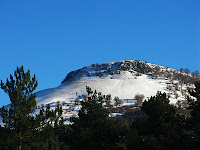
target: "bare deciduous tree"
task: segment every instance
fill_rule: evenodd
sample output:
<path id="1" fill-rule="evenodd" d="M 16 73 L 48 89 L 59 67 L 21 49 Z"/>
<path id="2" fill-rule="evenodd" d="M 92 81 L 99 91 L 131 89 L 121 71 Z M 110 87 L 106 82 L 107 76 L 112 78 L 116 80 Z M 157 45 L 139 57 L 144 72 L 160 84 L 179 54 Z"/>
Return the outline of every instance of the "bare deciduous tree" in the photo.
<path id="1" fill-rule="evenodd" d="M 199 77 L 200 75 L 199 71 L 197 70 L 193 72 L 192 73 L 193 77 Z"/>
<path id="2" fill-rule="evenodd" d="M 117 107 L 121 105 L 123 103 L 121 99 L 119 99 L 118 95 L 116 98 L 115 96 L 113 100 L 115 101 L 114 105 Z"/>
<path id="3" fill-rule="evenodd" d="M 184 71 L 186 74 L 190 73 L 190 70 L 187 68 L 186 67 Z"/>
<path id="4" fill-rule="evenodd" d="M 139 93 L 135 95 L 134 99 L 136 99 L 135 106 L 140 106 L 142 103 L 145 97 L 143 94 L 139 94 Z"/>

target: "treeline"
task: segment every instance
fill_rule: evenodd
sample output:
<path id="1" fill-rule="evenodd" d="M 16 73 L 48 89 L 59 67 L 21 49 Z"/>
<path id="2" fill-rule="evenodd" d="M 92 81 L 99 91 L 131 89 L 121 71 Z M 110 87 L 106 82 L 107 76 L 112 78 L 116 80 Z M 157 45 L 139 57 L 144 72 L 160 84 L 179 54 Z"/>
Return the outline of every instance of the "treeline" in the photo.
<path id="1" fill-rule="evenodd" d="M 200 81 L 195 83 L 195 89 L 189 92 L 195 99 L 188 98 L 188 109 L 191 110 L 191 117 L 186 117 L 176 112 L 176 107 L 169 104 L 169 100 L 166 94 L 159 92 L 142 103 L 139 114 L 131 113 L 125 113 L 122 117 L 116 118 L 109 117 L 109 109 L 102 107 L 103 103 L 107 103 L 109 101 L 110 97 L 97 92 L 88 87 L 86 88 L 88 95 L 80 102 L 82 107 L 79 112 L 78 118 L 71 118 L 71 124 L 65 125 L 62 116 L 62 107 L 58 104 L 56 108 L 53 111 L 48 104 L 46 108 L 42 108 L 36 116 L 32 116 L 31 114 L 36 106 L 35 94 L 32 94 L 33 90 L 37 87 L 37 81 L 35 75 L 32 79 L 30 76 L 30 71 L 24 72 L 23 66 L 15 71 L 13 78 L 12 74 L 5 84 L 1 80 L 1 88 L 10 96 L 11 104 L 10 109 L 6 109 L 3 105 L 1 109 L 1 117 L 3 118 L 4 126 L 0 128 L 0 149 L 5 150 L 9 149 L 12 150 L 18 149 L 27 150 L 134 150 L 132 149 L 141 150 L 197 150 L 200 146 Z"/>

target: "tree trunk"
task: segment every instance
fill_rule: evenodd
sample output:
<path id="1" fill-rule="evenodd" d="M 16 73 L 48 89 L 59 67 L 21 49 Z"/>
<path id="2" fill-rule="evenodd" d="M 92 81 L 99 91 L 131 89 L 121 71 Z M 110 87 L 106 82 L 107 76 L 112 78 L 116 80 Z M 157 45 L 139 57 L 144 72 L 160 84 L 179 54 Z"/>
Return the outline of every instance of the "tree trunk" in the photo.
<path id="1" fill-rule="evenodd" d="M 21 147 L 22 143 L 22 135 L 20 130 L 18 133 L 18 150 L 21 150 L 22 145 Z"/>

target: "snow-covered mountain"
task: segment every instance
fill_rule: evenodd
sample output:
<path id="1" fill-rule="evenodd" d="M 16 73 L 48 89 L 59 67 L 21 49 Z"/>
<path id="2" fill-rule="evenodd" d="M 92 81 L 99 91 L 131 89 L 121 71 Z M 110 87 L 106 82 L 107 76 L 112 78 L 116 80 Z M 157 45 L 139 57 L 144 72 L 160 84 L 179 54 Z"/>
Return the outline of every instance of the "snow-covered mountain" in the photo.
<path id="1" fill-rule="evenodd" d="M 156 65 L 136 60 L 127 60 L 123 61 L 112 62 L 106 63 L 94 64 L 90 66 L 70 72 L 58 87 L 47 89 L 36 93 L 37 97 L 37 108 L 34 113 L 40 112 L 39 111 L 40 106 L 50 103 L 51 107 L 55 107 L 57 103 L 63 104 L 64 116 L 65 118 L 69 118 L 70 116 L 77 115 L 81 105 L 74 105 L 74 101 L 83 99 L 84 95 L 86 95 L 86 85 L 97 91 L 105 95 L 110 94 L 113 99 L 116 95 L 123 101 L 123 105 L 131 105 L 135 103 L 134 97 L 137 93 L 144 94 L 146 100 L 149 96 L 153 96 L 159 91 L 164 92 L 168 94 L 170 98 L 170 103 L 174 104 L 178 101 L 184 101 L 186 96 L 189 95 L 187 88 L 192 88 L 194 84 L 190 84 L 191 77 L 189 75 L 170 68 Z"/>

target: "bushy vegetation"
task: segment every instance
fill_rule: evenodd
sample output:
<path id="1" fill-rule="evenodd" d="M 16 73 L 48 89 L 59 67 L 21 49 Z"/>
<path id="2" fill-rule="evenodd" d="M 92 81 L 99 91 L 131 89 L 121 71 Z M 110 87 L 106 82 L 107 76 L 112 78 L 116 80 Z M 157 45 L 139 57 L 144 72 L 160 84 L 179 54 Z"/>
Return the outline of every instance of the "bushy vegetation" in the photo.
<path id="1" fill-rule="evenodd" d="M 142 103 L 143 99 L 143 95 L 138 94 L 134 97 L 141 103 L 135 110 L 135 106 L 130 106 L 122 117 L 118 118 L 113 118 L 109 117 L 110 110 L 102 106 L 105 102 L 108 108 L 111 107 L 110 100 L 110 95 L 103 95 L 86 86 L 86 90 L 88 94 L 80 103 L 82 107 L 79 112 L 78 118 L 71 118 L 71 124 L 65 125 L 62 116 L 62 106 L 58 103 L 56 109 L 52 110 L 49 105 L 41 109 L 39 114 L 35 116 L 31 116 L 31 112 L 34 111 L 36 104 L 35 97 L 32 93 L 37 86 L 37 81 L 35 75 L 32 79 L 30 76 L 30 71 L 24 73 L 24 68 L 22 67 L 15 72 L 15 80 L 12 75 L 5 85 L 2 81 L 1 84 L 1 88 L 10 96 L 11 104 L 11 108 L 8 109 L 3 106 L 1 109 L 1 117 L 3 118 L 4 126 L 0 128 L 0 149 L 5 150 L 9 149 L 14 150 L 20 149 L 25 150 L 110 150 L 130 150 L 134 149 L 141 150 L 198 150 L 200 146 L 200 81 L 195 82 L 195 89 L 190 91 L 191 94 L 195 99 L 188 98 L 187 110 L 188 108 L 191 112 L 191 117 L 187 117 L 177 112 L 176 107 L 169 104 L 168 96 L 164 93 L 159 92 Z M 117 103 L 120 99 L 116 97 Z"/>

